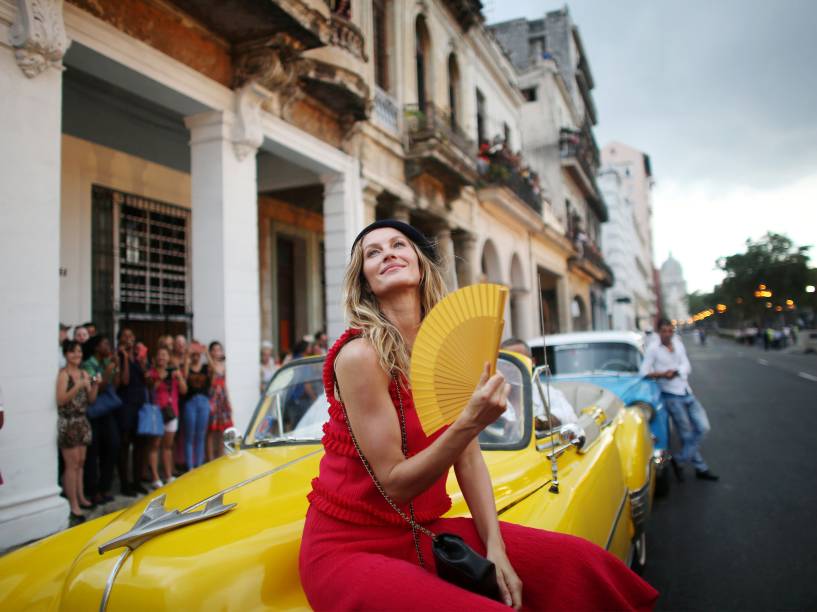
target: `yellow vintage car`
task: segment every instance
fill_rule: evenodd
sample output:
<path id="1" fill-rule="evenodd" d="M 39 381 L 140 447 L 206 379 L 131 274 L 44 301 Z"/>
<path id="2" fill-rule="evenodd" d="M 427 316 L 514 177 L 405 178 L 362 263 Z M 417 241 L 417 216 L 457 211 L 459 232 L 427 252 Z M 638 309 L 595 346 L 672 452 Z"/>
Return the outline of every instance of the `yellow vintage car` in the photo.
<path id="1" fill-rule="evenodd" d="M 229 454 L 188 473 L 123 510 L 69 529 L 0 558 L 0 608 L 4 610 L 200 610 L 308 609 L 299 579 L 298 554 L 311 480 L 316 474 L 322 453 L 320 438 L 328 410 L 321 383 L 322 358 L 311 358 L 286 365 L 278 371 L 265 392 L 243 439 L 235 430 L 224 434 Z M 524 356 L 503 352 L 497 366 L 512 386 L 507 413 L 481 434 L 480 441 L 492 478 L 500 520 L 578 535 L 606 548 L 623 560 L 636 566 L 645 561 L 644 527 L 649 514 L 653 487 L 652 448 L 646 412 L 625 408 L 613 393 L 589 383 L 560 383 L 559 388 L 578 411 L 578 423 L 538 432 L 534 426 L 532 394 L 549 391 L 532 383 L 541 378 Z M 454 502 L 449 516 L 466 515 L 467 508 L 452 474 L 447 483 Z"/>

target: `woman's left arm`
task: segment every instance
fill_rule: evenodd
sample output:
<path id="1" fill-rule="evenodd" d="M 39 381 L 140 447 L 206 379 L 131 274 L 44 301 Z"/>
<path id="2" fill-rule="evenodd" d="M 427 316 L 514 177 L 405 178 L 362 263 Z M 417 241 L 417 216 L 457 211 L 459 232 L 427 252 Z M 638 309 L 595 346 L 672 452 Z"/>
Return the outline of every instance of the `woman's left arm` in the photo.
<path id="1" fill-rule="evenodd" d="M 522 584 L 507 558 L 499 524 L 490 476 L 479 446 L 478 440 L 474 439 L 469 445 L 454 465 L 457 479 L 480 536 L 486 547 L 487 558 L 495 564 L 497 572 L 497 581 L 506 604 L 518 610 L 522 605 Z"/>

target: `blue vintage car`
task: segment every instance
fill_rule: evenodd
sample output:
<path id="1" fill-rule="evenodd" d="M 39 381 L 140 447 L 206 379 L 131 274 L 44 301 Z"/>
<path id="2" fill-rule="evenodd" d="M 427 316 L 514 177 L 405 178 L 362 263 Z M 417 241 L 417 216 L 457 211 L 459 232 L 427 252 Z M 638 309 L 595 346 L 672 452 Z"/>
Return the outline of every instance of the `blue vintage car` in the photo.
<path id="1" fill-rule="evenodd" d="M 644 340 L 641 334 L 624 331 L 592 331 L 550 335 L 545 338 L 541 336 L 528 341 L 536 365 L 544 364 L 545 345 L 553 381 L 579 380 L 590 382 L 612 391 L 628 406 L 648 406 L 652 414 L 650 427 L 654 442 L 656 470 L 656 495 L 666 495 L 670 485 L 670 420 L 662 401 L 659 387 L 655 381 L 641 377 L 638 372 L 644 355 Z"/>

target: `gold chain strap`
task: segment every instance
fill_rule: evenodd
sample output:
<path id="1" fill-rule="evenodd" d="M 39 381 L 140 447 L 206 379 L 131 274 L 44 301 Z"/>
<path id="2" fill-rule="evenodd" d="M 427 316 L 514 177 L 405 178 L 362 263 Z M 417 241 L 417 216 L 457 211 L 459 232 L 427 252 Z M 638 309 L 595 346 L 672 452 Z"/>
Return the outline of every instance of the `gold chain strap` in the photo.
<path id="1" fill-rule="evenodd" d="M 349 433 L 357 453 L 366 470 L 379 492 L 385 500 L 398 515 L 411 526 L 416 553 L 420 567 L 425 567 L 423 555 L 420 548 L 418 531 L 436 540 L 436 535 L 430 530 L 416 522 L 413 503 L 409 503 L 410 516 L 406 515 L 388 495 L 375 475 L 371 466 L 362 451 L 352 429 L 346 408 L 341 396 L 339 385 L 335 375 L 335 383 Z M 398 379 L 393 375 L 395 385 L 398 397 L 401 431 L 401 446 L 404 456 L 408 458 L 407 434 L 402 397 Z"/>

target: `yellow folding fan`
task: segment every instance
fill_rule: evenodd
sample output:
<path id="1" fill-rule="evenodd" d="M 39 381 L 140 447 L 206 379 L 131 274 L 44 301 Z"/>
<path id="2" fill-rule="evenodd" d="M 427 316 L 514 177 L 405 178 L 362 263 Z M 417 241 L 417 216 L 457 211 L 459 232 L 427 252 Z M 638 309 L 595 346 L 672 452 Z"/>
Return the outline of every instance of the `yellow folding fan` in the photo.
<path id="1" fill-rule="evenodd" d="M 414 402 L 421 425 L 426 435 L 430 435 L 445 425 L 453 422 L 463 410 L 475 389 L 486 362 L 491 363 L 491 374 L 495 371 L 498 352 L 504 325 L 504 313 L 508 292 L 506 287 L 494 284 L 475 284 L 455 291 L 439 302 L 423 320 L 412 350 L 410 377 Z"/>

